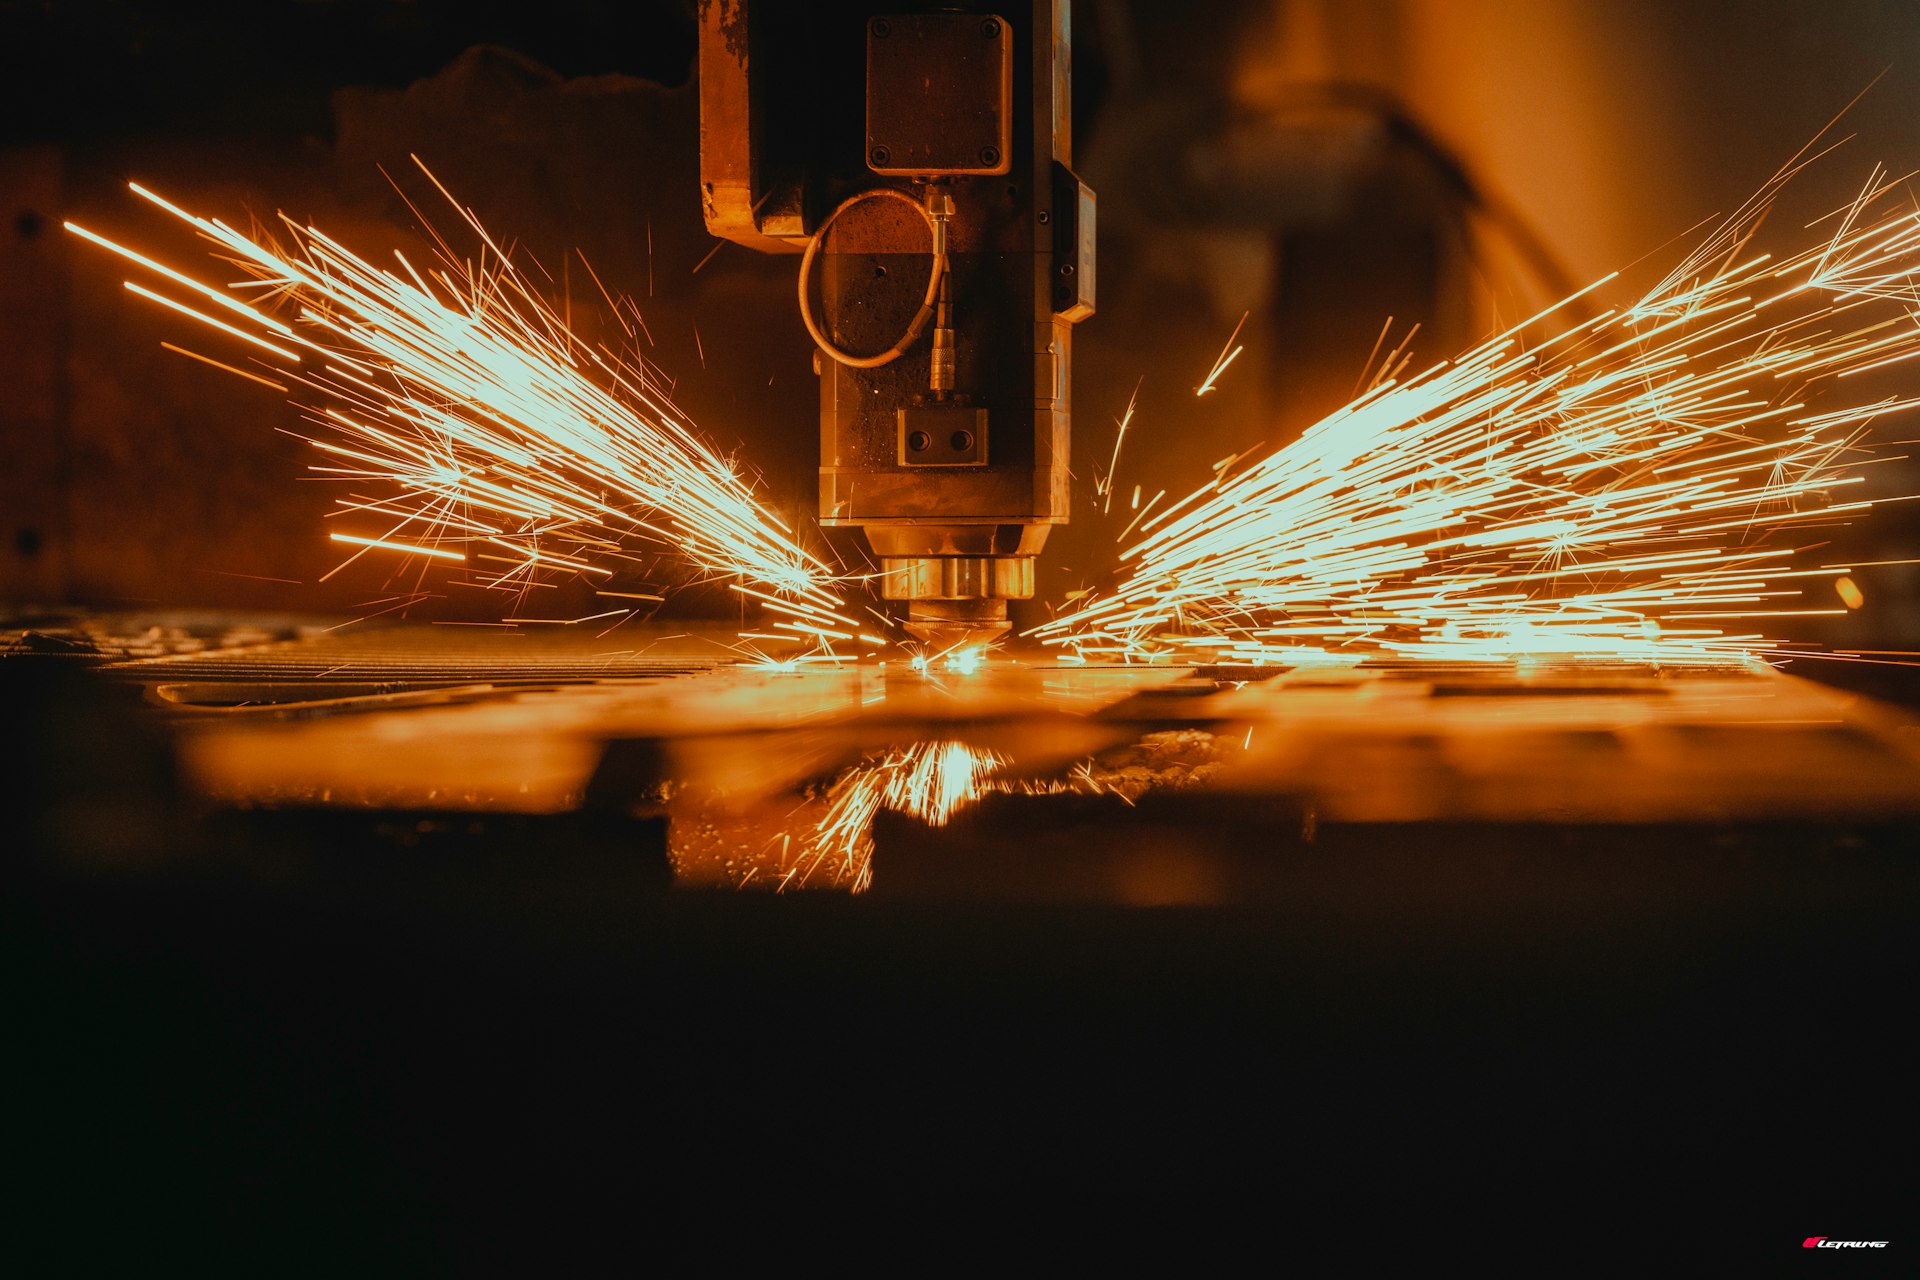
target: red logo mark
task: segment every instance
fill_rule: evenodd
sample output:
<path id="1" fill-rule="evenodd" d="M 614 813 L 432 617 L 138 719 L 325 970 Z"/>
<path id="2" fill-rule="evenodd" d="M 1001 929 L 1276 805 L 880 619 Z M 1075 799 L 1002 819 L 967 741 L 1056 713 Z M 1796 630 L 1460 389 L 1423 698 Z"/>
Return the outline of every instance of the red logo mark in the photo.
<path id="1" fill-rule="evenodd" d="M 1803 1243 L 1803 1247 L 1808 1248 L 1816 1248 L 1827 1238 L 1821 1237 L 1807 1237 Z"/>

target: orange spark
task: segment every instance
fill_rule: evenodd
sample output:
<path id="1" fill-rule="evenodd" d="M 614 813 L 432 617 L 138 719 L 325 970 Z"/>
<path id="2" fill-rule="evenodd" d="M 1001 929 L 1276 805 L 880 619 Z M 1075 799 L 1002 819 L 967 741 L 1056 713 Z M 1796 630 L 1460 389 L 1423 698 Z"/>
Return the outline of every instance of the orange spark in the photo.
<path id="1" fill-rule="evenodd" d="M 1194 651 L 1233 661 L 1354 661 L 1373 654 L 1482 659 L 1538 654 L 1741 663 L 1779 645 L 1759 630 L 1726 628 L 1722 621 L 1832 613 L 1801 603 L 1792 530 L 1863 514 L 1873 503 L 1858 495 L 1868 423 L 1920 405 L 1920 396 L 1819 405 L 1856 373 L 1919 356 L 1920 211 L 1880 210 L 1896 187 L 1877 172 L 1833 235 L 1785 261 L 1743 254 L 1769 198 L 1750 203 L 1650 292 L 1631 305 L 1569 323 L 1561 335 L 1529 345 L 1531 321 L 1409 379 L 1392 370 L 1292 444 L 1246 465 L 1230 459 L 1215 480 L 1142 520 L 1112 589 L 1080 601 L 1033 633 L 1085 660 L 1139 660 Z M 1611 276 L 1534 318 L 1556 316 Z"/>

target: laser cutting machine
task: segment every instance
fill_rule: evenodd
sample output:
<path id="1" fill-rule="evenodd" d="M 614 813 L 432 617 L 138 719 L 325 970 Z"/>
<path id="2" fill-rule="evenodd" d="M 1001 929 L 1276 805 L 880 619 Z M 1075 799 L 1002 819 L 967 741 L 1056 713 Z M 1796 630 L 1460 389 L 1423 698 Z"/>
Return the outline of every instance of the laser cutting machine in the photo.
<path id="1" fill-rule="evenodd" d="M 879 563 L 881 595 L 907 603 L 906 628 L 938 651 L 1007 632 L 1009 601 L 1034 595 L 1035 563 L 1051 527 L 1068 520 L 1071 326 L 1094 312 L 1094 194 L 1072 172 L 1068 0 L 957 6 L 782 5 L 736 0 L 702 0 L 699 39 L 701 192 L 710 232 L 763 252 L 800 252 L 799 312 L 817 347 L 821 428 L 819 515 L 822 526 L 859 528 Z"/>
<path id="2" fill-rule="evenodd" d="M 0 425 L 10 448 L 0 483 L 0 983 L 9 1043 L 10 1256 L 283 1259 L 276 1269 L 563 1270 L 918 1270 L 959 1257 L 1205 1272 L 1276 1253 L 1386 1271 L 1392 1250 L 1531 1256 L 1710 1252 L 1717 1273 L 1833 1238 L 1882 1238 L 1911 1217 L 1914 1038 L 1901 1017 L 1920 958 L 1920 722 L 1768 668 L 1579 660 L 1094 666 L 1023 653 L 969 672 L 896 661 L 749 662 L 733 600 L 609 623 L 600 579 L 405 610 L 334 567 L 292 440 L 265 429 L 261 386 L 200 362 L 52 229 L 114 209 L 131 168 L 232 217 L 249 189 L 361 242 L 406 219 L 373 161 L 419 154 L 567 282 L 639 286 L 687 417 L 784 479 L 775 429 L 808 432 L 794 303 L 818 353 L 821 523 L 862 536 L 911 630 L 942 648 L 1007 629 L 1010 602 L 1067 586 L 1069 354 L 1073 325 L 1093 312 L 1093 196 L 1072 169 L 1066 0 L 701 0 L 503 6 L 422 3 L 259 5 L 248 19 L 134 3 L 9 7 L 11 126 L 49 144 L 0 150 Z M 1082 353 L 1082 388 L 1161 385 L 1127 480 L 1281 438 L 1257 377 L 1310 405 L 1303 369 L 1343 397 L 1384 316 L 1465 326 L 1473 192 L 1552 201 L 1552 245 L 1611 268 L 1697 217 L 1685 202 L 1775 140 L 1756 121 L 1801 110 L 1852 42 L 1870 77 L 1912 22 L 1903 4 L 1710 4 L 1102 0 L 1080 14 L 1083 113 L 1080 159 L 1107 198 L 1103 331 Z M 1244 310 L 1259 334 L 1216 396 L 1184 395 Z M 781 260 L 716 260 L 693 207 L 695 96 L 705 229 Z M 903 761 L 961 760 L 928 803 Z M 1707 89 L 1750 85 L 1714 122 Z M 1912 670 L 1847 660 L 1848 678 Z"/>

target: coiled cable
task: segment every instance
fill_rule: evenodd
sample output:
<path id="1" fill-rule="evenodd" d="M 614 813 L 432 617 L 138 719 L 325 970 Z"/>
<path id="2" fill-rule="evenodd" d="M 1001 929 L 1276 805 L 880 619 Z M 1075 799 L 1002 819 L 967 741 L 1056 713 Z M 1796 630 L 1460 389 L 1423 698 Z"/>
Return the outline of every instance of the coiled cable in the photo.
<path id="1" fill-rule="evenodd" d="M 843 366 L 866 369 L 881 367 L 902 356 L 917 340 L 933 317 L 947 269 L 946 220 L 902 190 L 891 187 L 876 187 L 858 193 L 837 205 L 808 242 L 800 266 L 798 284 L 799 312 L 807 331 L 821 351 Z M 809 288 L 812 267 L 829 229 L 842 214 L 863 200 L 880 197 L 893 198 L 909 204 L 927 221 L 932 241 L 932 268 L 925 298 L 901 338 L 886 350 L 871 356 L 854 355 L 837 347 L 823 334 L 812 313 Z"/>

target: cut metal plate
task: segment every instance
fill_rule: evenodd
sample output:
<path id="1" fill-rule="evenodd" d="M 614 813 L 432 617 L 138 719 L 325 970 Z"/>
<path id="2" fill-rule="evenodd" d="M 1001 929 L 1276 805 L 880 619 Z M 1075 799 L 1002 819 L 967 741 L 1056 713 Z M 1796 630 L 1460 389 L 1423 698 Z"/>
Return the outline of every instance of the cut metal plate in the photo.
<path id="1" fill-rule="evenodd" d="M 113 663 L 107 669 L 127 678 L 172 686 L 234 683 L 255 686 L 256 697 L 269 698 L 272 684 L 358 686 L 368 694 L 471 684 L 518 685 L 683 675 L 711 669 L 730 656 L 720 638 L 703 639 L 694 633 L 648 633 L 633 641 L 615 632 L 604 637 L 556 628 L 551 633 L 502 627 L 452 625 L 344 630 L 285 641 Z M 334 689 L 328 697 L 354 696 Z"/>
<path id="2" fill-rule="evenodd" d="M 166 703 L 230 709 L 176 715 L 182 764 L 207 800 L 243 808 L 328 805 L 477 813 L 560 813 L 588 807 L 632 817 L 664 816 L 681 883 L 826 886 L 948 884 L 949 854 L 984 876 L 1032 872 L 1017 851 L 1043 845 L 1090 858 L 1159 858 L 1175 846 L 1211 849 L 1265 876 L 1283 844 L 1295 859 L 1368 830 L 1402 845 L 1421 831 L 1474 829 L 1497 847 L 1503 831 L 1611 831 L 1631 849 L 1635 831 L 1807 829 L 1842 842 L 1870 824 L 1920 827 L 1920 733 L 1899 711 L 1755 665 L 1670 671 L 1619 663 L 1362 665 L 1345 667 L 1071 666 L 1044 652 L 1001 656 L 968 673 L 904 660 L 802 666 L 729 661 L 728 636 L 628 630 L 600 639 L 399 626 L 390 630 L 119 664 L 111 672 L 165 689 Z M 890 814 L 880 795 L 900 759 L 944 750 L 981 763 L 940 823 L 923 813 Z M 847 819 L 844 805 L 863 786 L 873 806 Z M 829 830 L 836 862 L 817 861 Z"/>

